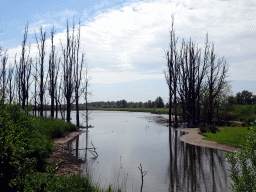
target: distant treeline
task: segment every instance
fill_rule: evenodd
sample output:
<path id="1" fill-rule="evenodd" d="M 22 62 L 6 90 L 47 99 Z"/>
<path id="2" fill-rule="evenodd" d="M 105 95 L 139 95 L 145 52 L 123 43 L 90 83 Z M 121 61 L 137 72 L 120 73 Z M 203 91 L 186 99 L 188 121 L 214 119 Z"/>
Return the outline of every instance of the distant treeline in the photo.
<path id="1" fill-rule="evenodd" d="M 127 102 L 126 100 L 112 101 L 102 101 L 92 102 L 88 102 L 88 107 L 89 109 L 104 108 L 168 108 L 170 104 L 166 103 L 165 105 L 163 100 L 160 96 L 158 97 L 157 97 L 155 101 L 148 100 L 147 102 Z M 79 104 L 79 110 L 84 110 L 86 109 L 86 105 L 85 103 L 83 104 Z M 43 108 L 46 110 L 50 110 L 50 105 L 47 105 Z M 73 105 L 71 106 L 71 110 L 75 110 L 77 106 Z M 62 105 L 62 109 L 66 110 L 66 105 Z"/>
<path id="2" fill-rule="evenodd" d="M 241 92 L 236 93 L 236 96 L 232 96 L 228 97 L 228 100 L 229 104 L 236 104 L 247 105 L 251 105 L 256 104 L 256 95 L 253 95 L 253 93 L 248 91 L 249 90 L 244 90 Z"/>
<path id="3" fill-rule="evenodd" d="M 155 101 L 148 100 L 147 102 L 131 102 L 133 101 L 127 102 L 126 100 L 112 101 L 104 101 L 88 102 L 88 108 L 90 109 L 103 108 L 169 108 L 169 103 L 164 103 L 163 99 L 159 96 L 160 97 L 157 97 Z M 235 96 L 229 96 L 228 99 L 228 104 L 251 105 L 256 104 L 256 95 L 253 95 L 253 93 L 248 91 L 249 90 L 243 90 L 242 92 L 238 92 Z M 79 104 L 79 110 L 85 110 L 86 106 L 85 102 L 84 104 Z M 43 108 L 46 110 L 50 110 L 50 105 L 47 105 Z M 76 109 L 75 105 L 72 105 L 71 110 L 75 110 Z M 66 110 L 66 105 L 62 105 L 62 109 Z"/>

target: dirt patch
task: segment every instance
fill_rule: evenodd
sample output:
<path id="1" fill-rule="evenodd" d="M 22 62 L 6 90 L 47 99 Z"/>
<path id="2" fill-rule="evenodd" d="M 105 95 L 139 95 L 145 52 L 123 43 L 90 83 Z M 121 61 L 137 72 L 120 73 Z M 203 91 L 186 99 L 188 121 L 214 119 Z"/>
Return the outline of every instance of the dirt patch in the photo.
<path id="1" fill-rule="evenodd" d="M 206 137 L 201 134 L 200 133 L 199 128 L 195 129 L 189 128 L 185 128 L 183 129 L 177 129 L 177 131 L 180 131 L 188 133 L 189 134 L 184 135 L 180 137 L 180 140 L 190 144 L 192 145 L 199 146 L 203 147 L 216 149 L 226 151 L 232 152 L 237 151 L 241 152 L 242 148 L 235 147 L 231 145 L 217 143 L 212 141 L 209 141 L 201 140 Z"/>
<path id="2" fill-rule="evenodd" d="M 79 131 L 75 132 L 72 132 L 66 135 L 65 137 L 54 140 L 54 148 L 50 157 L 46 158 L 45 160 L 47 164 L 52 164 L 57 161 L 57 166 L 54 175 L 61 175 L 69 177 L 70 175 L 74 173 L 79 175 L 82 171 L 79 166 L 80 164 L 84 162 L 83 160 L 76 158 L 78 157 L 73 156 L 72 151 L 69 145 L 68 146 L 68 141 L 72 140 L 74 137 L 79 135 L 83 133 L 85 131 Z"/>

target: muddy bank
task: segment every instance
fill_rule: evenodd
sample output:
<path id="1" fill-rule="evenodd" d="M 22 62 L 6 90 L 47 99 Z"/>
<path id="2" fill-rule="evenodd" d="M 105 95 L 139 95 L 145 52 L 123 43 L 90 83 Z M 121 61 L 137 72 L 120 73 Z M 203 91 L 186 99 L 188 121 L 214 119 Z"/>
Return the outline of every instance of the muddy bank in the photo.
<path id="1" fill-rule="evenodd" d="M 69 145 L 68 146 L 68 141 L 72 140 L 75 136 L 82 134 L 85 131 L 78 131 L 76 132 L 72 132 L 67 134 L 65 137 L 54 140 L 54 148 L 50 157 L 46 158 L 45 160 L 47 164 L 52 164 L 57 161 L 57 166 L 54 175 L 61 175 L 69 177 L 72 173 L 79 174 L 83 171 L 78 166 L 85 161 L 82 160 L 77 158 L 78 157 L 73 156 L 72 151 Z"/>
<path id="2" fill-rule="evenodd" d="M 209 141 L 201 140 L 206 137 L 201 134 L 200 133 L 199 128 L 195 129 L 189 128 L 185 128 L 181 129 L 177 129 L 177 131 L 180 131 L 188 133 L 186 135 L 182 135 L 180 138 L 181 141 L 188 143 L 192 145 L 199 146 L 203 147 L 216 149 L 226 151 L 232 152 L 236 151 L 240 151 L 243 149 L 241 148 L 235 147 L 230 145 L 217 143 L 212 141 Z"/>

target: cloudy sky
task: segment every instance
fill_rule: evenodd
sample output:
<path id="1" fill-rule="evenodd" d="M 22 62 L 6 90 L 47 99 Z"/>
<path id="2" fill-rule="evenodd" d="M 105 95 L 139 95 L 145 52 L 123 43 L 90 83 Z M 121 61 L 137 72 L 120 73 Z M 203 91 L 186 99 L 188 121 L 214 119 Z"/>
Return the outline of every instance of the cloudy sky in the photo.
<path id="1" fill-rule="evenodd" d="M 256 94 L 256 0 L 182 0 L 111 0 L 45 0 L 41 1 L 23 0 L 0 0 L 0 45 L 7 50 L 10 62 L 17 51 L 19 55 L 25 26 L 28 22 L 29 34 L 28 39 L 32 46 L 31 55 L 35 59 L 37 52 L 34 45 L 35 41 L 34 36 L 41 25 L 46 32 L 49 39 L 51 30 L 54 25 L 57 34 L 55 40 L 59 54 L 61 54 L 60 40 L 64 43 L 66 23 L 67 19 L 77 25 L 80 19 L 81 25 L 81 51 L 85 52 L 86 61 L 90 69 L 89 73 L 91 77 L 90 88 L 92 92 L 91 101 L 114 101 L 122 99 L 129 101 L 140 101 L 155 100 L 157 96 L 161 96 L 166 102 L 168 98 L 168 89 L 163 72 L 166 67 L 165 51 L 168 47 L 169 41 L 169 31 L 171 27 L 171 17 L 174 13 L 175 21 L 175 31 L 180 40 L 192 38 L 198 45 L 203 47 L 207 31 L 210 39 L 215 45 L 215 51 L 219 57 L 225 56 L 229 66 L 229 76 L 234 94 L 239 91 L 248 90 Z M 48 53 L 50 46 L 46 47 Z"/>

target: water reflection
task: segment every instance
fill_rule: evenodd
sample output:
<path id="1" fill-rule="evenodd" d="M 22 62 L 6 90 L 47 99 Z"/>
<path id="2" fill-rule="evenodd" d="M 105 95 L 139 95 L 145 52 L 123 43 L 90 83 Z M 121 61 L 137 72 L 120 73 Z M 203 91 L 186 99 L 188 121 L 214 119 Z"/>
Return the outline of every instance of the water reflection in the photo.
<path id="1" fill-rule="evenodd" d="M 99 183 L 103 186 L 108 186 L 109 183 L 122 188 L 126 191 L 140 191 L 141 187 L 141 174 L 138 168 L 141 162 L 144 170 L 148 171 L 144 178 L 143 190 L 148 192 L 155 191 L 228 191 L 229 185 L 228 172 L 226 168 L 225 152 L 206 148 L 196 147 L 180 141 L 181 132 L 165 126 L 152 120 L 154 115 L 142 113 L 100 112 L 91 113 L 92 118 L 91 123 L 95 127 L 82 134 L 73 141 L 72 146 L 75 150 L 73 154 L 85 160 L 83 166 L 84 174 L 91 177 L 93 182 Z M 90 151 L 95 150 L 98 155 L 95 160 L 93 155 Z"/>
<path id="2" fill-rule="evenodd" d="M 225 163 L 225 152 L 217 150 L 195 146 L 188 144 L 183 142 L 178 139 L 182 133 L 171 128 L 169 132 L 170 166 L 168 169 L 169 176 L 169 191 L 173 192 L 180 191 L 229 191 L 229 183 L 228 174 Z"/>

